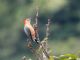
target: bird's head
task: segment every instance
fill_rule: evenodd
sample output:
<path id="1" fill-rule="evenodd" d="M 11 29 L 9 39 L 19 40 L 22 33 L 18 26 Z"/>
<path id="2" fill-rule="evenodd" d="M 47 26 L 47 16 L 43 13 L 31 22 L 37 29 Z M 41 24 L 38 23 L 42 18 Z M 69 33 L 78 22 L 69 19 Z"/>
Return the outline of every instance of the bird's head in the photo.
<path id="1" fill-rule="evenodd" d="M 26 24 L 30 24 L 30 20 L 31 19 L 27 18 L 25 19 L 24 20 L 24 26 Z"/>

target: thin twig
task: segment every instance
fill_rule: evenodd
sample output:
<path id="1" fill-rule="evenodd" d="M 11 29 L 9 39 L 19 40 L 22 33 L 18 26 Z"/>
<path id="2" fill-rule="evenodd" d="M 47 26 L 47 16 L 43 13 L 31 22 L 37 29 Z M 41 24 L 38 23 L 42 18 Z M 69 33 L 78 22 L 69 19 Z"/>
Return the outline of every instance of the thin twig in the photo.
<path id="1" fill-rule="evenodd" d="M 50 28 L 49 30 L 50 24 L 50 19 L 48 19 L 48 23 L 46 25 L 46 36 L 48 39 L 49 33 Z"/>
<path id="2" fill-rule="evenodd" d="M 37 40 L 39 41 L 39 35 L 38 31 L 39 33 L 38 22 L 38 17 L 39 11 L 38 13 L 39 9 L 37 6 L 36 11 L 36 16 L 35 20 L 36 24 L 35 22 L 34 27 L 36 35 Z"/>

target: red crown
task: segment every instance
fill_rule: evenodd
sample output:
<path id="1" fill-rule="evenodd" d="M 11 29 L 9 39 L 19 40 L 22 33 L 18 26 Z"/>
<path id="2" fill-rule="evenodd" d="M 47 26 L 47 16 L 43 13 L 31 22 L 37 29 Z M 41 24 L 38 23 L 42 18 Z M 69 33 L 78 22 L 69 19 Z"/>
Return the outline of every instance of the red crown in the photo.
<path id="1" fill-rule="evenodd" d="M 26 23 L 26 17 L 24 20 L 24 26 Z"/>

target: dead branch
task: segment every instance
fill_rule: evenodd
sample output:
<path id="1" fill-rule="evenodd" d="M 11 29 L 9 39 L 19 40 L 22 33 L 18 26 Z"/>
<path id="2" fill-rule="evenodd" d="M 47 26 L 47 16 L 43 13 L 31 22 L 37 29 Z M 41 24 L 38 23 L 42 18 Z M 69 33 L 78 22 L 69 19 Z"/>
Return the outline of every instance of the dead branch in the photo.
<path id="1" fill-rule="evenodd" d="M 49 33 L 50 29 L 50 19 L 48 19 L 48 23 L 46 25 L 46 35 L 42 41 L 38 44 L 38 48 L 33 51 L 35 52 L 33 52 L 37 59 L 38 60 L 49 60 L 50 57 L 48 44 L 48 39 L 50 32 Z M 37 40 L 40 41 L 39 38 L 39 34 L 38 21 L 38 9 L 39 11 L 38 7 L 36 10 L 37 12 L 36 13 L 35 24 L 33 25 L 36 35 Z M 26 60 L 26 57 L 24 57 L 23 60 Z M 31 47 L 32 48 L 30 44 L 29 47 Z M 29 60 L 29 59 L 28 58 L 28 60 Z"/>

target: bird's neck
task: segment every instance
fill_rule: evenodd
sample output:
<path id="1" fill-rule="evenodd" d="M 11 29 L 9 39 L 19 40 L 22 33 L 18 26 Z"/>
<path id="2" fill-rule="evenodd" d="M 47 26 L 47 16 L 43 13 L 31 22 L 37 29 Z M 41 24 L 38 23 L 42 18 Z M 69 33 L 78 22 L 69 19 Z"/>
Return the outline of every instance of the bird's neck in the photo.
<path id="1" fill-rule="evenodd" d="M 24 26 L 30 25 L 30 23 L 25 23 Z"/>

